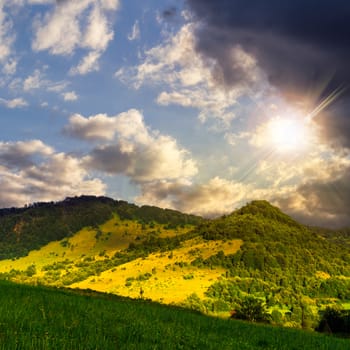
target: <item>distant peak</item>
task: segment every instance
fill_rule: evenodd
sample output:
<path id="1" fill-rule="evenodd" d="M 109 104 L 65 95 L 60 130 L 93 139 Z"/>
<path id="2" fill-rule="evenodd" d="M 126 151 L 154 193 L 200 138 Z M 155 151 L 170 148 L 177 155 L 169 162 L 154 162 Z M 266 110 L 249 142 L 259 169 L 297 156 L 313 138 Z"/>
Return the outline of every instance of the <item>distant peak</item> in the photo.
<path id="1" fill-rule="evenodd" d="M 260 216 L 276 221 L 288 224 L 289 225 L 301 227 L 299 226 L 303 226 L 289 216 L 281 211 L 278 207 L 274 206 L 266 200 L 254 200 L 241 208 L 233 212 L 232 215 L 243 215 L 247 214 Z"/>

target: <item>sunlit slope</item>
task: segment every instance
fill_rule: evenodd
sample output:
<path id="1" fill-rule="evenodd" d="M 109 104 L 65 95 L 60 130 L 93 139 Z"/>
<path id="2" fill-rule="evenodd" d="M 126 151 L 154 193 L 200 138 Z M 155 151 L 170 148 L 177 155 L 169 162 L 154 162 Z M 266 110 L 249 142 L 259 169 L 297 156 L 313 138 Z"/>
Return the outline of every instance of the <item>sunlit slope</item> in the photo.
<path id="1" fill-rule="evenodd" d="M 106 256 L 113 256 L 116 252 L 127 248 L 131 242 L 138 242 L 151 234 L 155 234 L 160 237 L 170 237 L 178 235 L 182 235 L 194 229 L 192 225 L 188 225 L 171 229 L 169 228 L 165 229 L 166 225 L 153 223 L 151 224 L 140 224 L 139 222 L 130 220 L 121 220 L 115 213 L 112 218 L 96 228 L 89 227 L 81 230 L 69 238 L 65 238 L 59 241 L 53 241 L 39 249 L 31 251 L 27 256 L 14 259 L 8 259 L 0 260 L 0 272 L 9 272 L 11 269 L 23 271 L 33 264 L 35 265 L 37 271 L 37 275 L 44 275 L 42 270 L 44 266 L 65 261 L 77 262 L 87 258 L 101 259 Z"/>
<path id="2" fill-rule="evenodd" d="M 119 252 L 125 252 L 130 244 L 141 245 L 144 240 L 151 236 L 162 239 L 182 237 L 192 231 L 194 227 L 190 225 L 184 225 L 174 228 L 170 228 L 165 225 L 153 223 L 149 224 L 141 224 L 136 221 L 128 220 L 122 220 L 115 214 L 114 217 L 96 228 L 84 228 L 71 237 L 58 241 L 52 242 L 38 250 L 30 252 L 28 256 L 12 260 L 0 260 L 0 272 L 7 273 L 13 281 L 29 283 L 59 286 L 65 285 L 74 288 L 85 288 L 132 297 L 139 297 L 141 288 L 144 296 L 150 299 L 169 303 L 182 301 L 190 295 L 195 293 L 202 297 L 209 286 L 225 273 L 225 269 L 211 267 L 200 269 L 190 264 L 196 258 L 206 259 L 221 251 L 227 254 L 235 254 L 242 244 L 242 240 L 208 242 L 201 237 L 185 239 L 177 248 L 161 252 L 146 254 L 142 257 L 133 259 L 133 255 L 129 251 L 130 261 L 122 264 L 114 263 L 112 257 Z M 85 278 L 86 271 L 93 265 L 99 262 L 103 265 L 100 271 L 91 273 Z M 79 282 L 69 284 L 70 280 L 74 281 L 76 275 Z M 108 269 L 108 264 L 117 265 Z"/>
<path id="3" fill-rule="evenodd" d="M 116 214 L 120 219 L 135 221 L 141 224 L 150 224 L 155 223 L 163 225 L 170 229 L 180 226 L 196 225 L 203 219 L 197 216 L 184 214 L 174 210 L 157 208 L 152 206 L 144 206 L 140 207 L 123 201 L 118 201 L 106 197 L 82 196 L 80 197 L 67 198 L 62 202 L 37 203 L 21 208 L 16 208 L 0 209 L 0 259 L 9 259 L 25 256 L 31 251 L 35 249 L 39 249 L 52 241 L 56 241 L 70 237 L 85 227 L 91 227 L 96 228 L 110 219 Z"/>
<path id="4" fill-rule="evenodd" d="M 193 260 L 199 257 L 206 259 L 216 254 L 221 251 L 227 254 L 233 254 L 237 252 L 242 244 L 242 240 L 208 242 L 199 237 L 185 241 L 180 248 L 160 253 L 151 254 L 146 257 L 137 259 L 109 270 L 103 272 L 97 277 L 93 276 L 86 280 L 78 283 L 72 284 L 71 287 L 85 289 L 89 288 L 94 290 L 132 297 L 140 297 L 141 292 L 143 297 L 167 303 L 177 303 L 182 301 L 194 293 L 203 298 L 206 290 L 212 284 L 225 274 L 225 269 L 211 267 L 198 269 L 190 264 Z"/>

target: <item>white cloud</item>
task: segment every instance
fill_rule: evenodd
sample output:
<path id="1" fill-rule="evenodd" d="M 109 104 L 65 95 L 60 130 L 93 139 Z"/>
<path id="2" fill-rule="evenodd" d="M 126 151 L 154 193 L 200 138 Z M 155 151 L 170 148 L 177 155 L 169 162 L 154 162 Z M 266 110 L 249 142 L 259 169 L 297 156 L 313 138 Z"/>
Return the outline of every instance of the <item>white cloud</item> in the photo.
<path id="1" fill-rule="evenodd" d="M 126 83 L 131 84 L 135 89 L 145 84 L 154 84 L 163 87 L 164 85 L 169 88 L 158 95 L 157 102 L 162 105 L 176 104 L 186 107 L 198 108 L 200 120 L 204 122 L 210 118 L 217 118 L 227 124 L 235 117 L 234 109 L 238 102 L 238 98 L 244 95 L 252 95 L 266 84 L 265 76 L 259 68 L 254 58 L 237 45 L 231 49 L 231 55 L 232 65 L 240 78 L 231 86 L 225 86 L 223 76 L 216 61 L 208 59 L 197 53 L 194 33 L 196 29 L 196 24 L 190 23 L 183 26 L 177 34 L 168 36 L 165 43 L 152 48 L 145 52 L 145 58 L 141 64 L 132 68 L 125 68 L 116 72 L 116 77 Z"/>
<path id="2" fill-rule="evenodd" d="M 74 137 L 85 140 L 113 140 L 116 133 L 117 127 L 117 122 L 116 117 L 109 117 L 105 114 L 100 114 L 92 116 L 86 118 L 79 114 L 75 114 L 70 117 L 69 124 L 65 127 L 64 132 Z"/>
<path id="3" fill-rule="evenodd" d="M 86 140 L 113 141 L 94 148 L 84 159 L 86 166 L 91 169 L 98 170 L 111 174 L 123 174 L 129 176 L 133 182 L 139 183 L 163 179 L 183 179 L 191 177 L 197 173 L 197 169 L 195 161 L 191 159 L 188 151 L 178 145 L 175 139 L 167 135 L 161 135 L 158 131 L 152 130 L 145 125 L 142 114 L 136 110 L 131 110 L 113 117 L 102 114 L 97 115 L 86 118 L 80 115 L 74 115 L 70 118 L 70 122 L 63 131 L 75 137 Z"/>
<path id="4" fill-rule="evenodd" d="M 54 82 L 48 81 L 50 80 L 46 80 L 42 82 L 42 85 L 46 85 L 45 86 L 47 90 L 47 91 L 56 92 L 58 93 L 61 92 L 66 89 L 66 88 L 69 84 L 69 83 L 65 81 Z"/>
<path id="5" fill-rule="evenodd" d="M 0 143 L 0 157 L 1 161 L 0 170 L 0 185 L 2 189 L 2 194 L 0 198 L 0 207 L 20 206 L 29 203 L 40 201 L 45 201 L 60 200 L 68 196 L 87 194 L 101 195 L 105 193 L 106 187 L 101 180 L 94 178 L 90 178 L 88 173 L 83 167 L 80 160 L 71 156 L 61 153 L 57 153 L 50 147 L 38 140 L 33 141 L 10 143 Z"/>
<path id="6" fill-rule="evenodd" d="M 28 106 L 28 102 L 22 98 L 17 98 L 10 100 L 5 99 L 1 98 L 0 99 L 0 104 L 2 104 L 6 106 L 8 108 L 12 109 L 16 108 L 20 108 Z"/>
<path id="7" fill-rule="evenodd" d="M 33 50 L 38 51 L 48 50 L 52 55 L 72 55 L 79 48 L 88 50 L 88 53 L 81 60 L 77 67 L 71 69 L 71 73 L 76 74 L 84 74 L 98 69 L 98 60 L 114 36 L 114 32 L 112 28 L 113 23 L 109 15 L 109 11 L 114 11 L 118 9 L 119 1 L 113 0 L 82 0 L 80 1 L 66 1 L 61 3 L 54 7 L 53 11 L 49 12 L 37 21 L 34 26 L 35 32 L 35 37 L 32 44 Z"/>
<path id="8" fill-rule="evenodd" d="M 32 75 L 29 76 L 24 80 L 23 85 L 23 90 L 25 91 L 29 91 L 35 89 L 39 89 L 43 84 L 43 83 L 40 71 L 37 68 Z"/>
<path id="9" fill-rule="evenodd" d="M 113 39 L 114 33 L 110 30 L 107 18 L 102 12 L 102 10 L 96 5 L 95 5 L 89 16 L 88 23 L 83 40 L 82 45 L 95 51 L 100 51 L 98 52 L 104 51 L 107 47 L 109 42 Z"/>
<path id="10" fill-rule="evenodd" d="M 15 59 L 10 59 L 3 65 L 2 72 L 6 75 L 12 75 L 16 73 L 17 65 L 17 60 Z"/>
<path id="11" fill-rule="evenodd" d="M 62 94 L 62 95 L 65 101 L 74 101 L 78 99 L 78 95 L 73 91 L 68 92 Z"/>
<path id="12" fill-rule="evenodd" d="M 101 55 L 101 53 L 96 51 L 91 51 L 88 55 L 83 58 L 76 67 L 72 67 L 70 71 L 71 76 L 72 75 L 84 75 L 93 71 L 98 71 L 99 69 L 99 65 L 98 61 Z"/>
<path id="13" fill-rule="evenodd" d="M 1 0 L 0 5 L 0 62 L 2 62 L 8 58 L 11 54 L 12 49 L 12 45 L 15 37 L 13 33 L 12 32 L 12 21 L 10 20 L 5 12 L 5 2 Z"/>
<path id="14" fill-rule="evenodd" d="M 131 31 L 128 35 L 128 39 L 129 41 L 133 41 L 139 39 L 140 37 L 140 31 L 139 22 L 140 21 L 136 20 L 133 26 Z"/>

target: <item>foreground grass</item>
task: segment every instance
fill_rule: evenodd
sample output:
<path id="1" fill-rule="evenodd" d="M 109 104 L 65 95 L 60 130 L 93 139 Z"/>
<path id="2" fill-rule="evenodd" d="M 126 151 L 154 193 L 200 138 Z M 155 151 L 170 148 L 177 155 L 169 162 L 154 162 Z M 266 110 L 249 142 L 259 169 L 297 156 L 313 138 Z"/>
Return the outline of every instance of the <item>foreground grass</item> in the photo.
<path id="1" fill-rule="evenodd" d="M 80 350 L 99 349 L 103 350 L 116 349 L 227 349 L 274 349 L 278 350 L 289 349 L 301 350 L 324 349 L 349 349 L 349 340 L 333 338 L 314 333 L 307 333 L 302 331 L 251 324 L 235 321 L 212 318 L 174 307 L 168 307 L 153 303 L 124 299 L 109 295 L 80 295 L 75 292 L 11 284 L 0 281 L 0 349 L 35 349 Z"/>

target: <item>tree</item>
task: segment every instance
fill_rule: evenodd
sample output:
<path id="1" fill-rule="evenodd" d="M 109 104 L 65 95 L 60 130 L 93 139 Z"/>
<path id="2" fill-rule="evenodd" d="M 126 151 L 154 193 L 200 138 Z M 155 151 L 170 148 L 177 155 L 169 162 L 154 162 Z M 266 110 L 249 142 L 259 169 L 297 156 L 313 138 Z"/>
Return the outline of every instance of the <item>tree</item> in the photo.
<path id="1" fill-rule="evenodd" d="M 234 313 L 232 313 L 232 318 L 247 320 L 253 322 L 269 322 L 269 316 L 266 310 L 265 303 L 260 299 L 249 296 L 242 300 L 238 305 Z"/>

